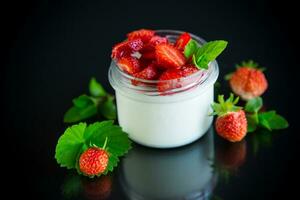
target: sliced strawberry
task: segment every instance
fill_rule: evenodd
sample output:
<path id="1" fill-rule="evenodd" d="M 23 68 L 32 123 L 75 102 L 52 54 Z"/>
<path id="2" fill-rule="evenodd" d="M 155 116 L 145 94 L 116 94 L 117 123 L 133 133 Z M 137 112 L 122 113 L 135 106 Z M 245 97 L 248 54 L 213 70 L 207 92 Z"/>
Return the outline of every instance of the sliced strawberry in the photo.
<path id="1" fill-rule="evenodd" d="M 143 47 L 143 43 L 141 39 L 135 39 L 137 40 L 126 41 L 116 44 L 113 48 L 112 52 L 111 57 L 115 59 L 120 59 L 121 57 L 125 57 L 130 55 L 132 52 L 141 50 Z"/>
<path id="2" fill-rule="evenodd" d="M 178 50 L 183 51 L 184 51 L 184 49 L 187 43 L 190 41 L 191 37 L 189 33 L 185 32 L 186 33 L 181 34 L 178 38 L 175 43 L 175 46 Z"/>
<path id="3" fill-rule="evenodd" d="M 155 49 L 157 63 L 164 68 L 177 68 L 177 69 L 184 65 L 186 61 L 184 55 L 177 49 L 173 46 L 169 44 L 158 44 Z"/>
<path id="4" fill-rule="evenodd" d="M 168 90 L 176 88 L 180 88 L 182 86 L 180 82 L 180 78 L 182 78 L 181 71 L 177 69 L 169 69 L 162 73 L 162 74 L 159 79 L 160 82 L 158 82 L 157 87 L 159 92 L 164 92 Z"/>
<path id="5" fill-rule="evenodd" d="M 118 67 L 129 74 L 133 74 L 139 72 L 141 69 L 141 67 L 138 59 L 133 57 L 124 57 L 120 58 L 118 62 L 117 61 L 117 65 L 120 66 Z"/>
<path id="6" fill-rule="evenodd" d="M 147 51 L 143 53 L 142 54 L 142 59 L 149 60 L 154 60 L 156 57 L 156 55 L 154 51 Z"/>
<path id="7" fill-rule="evenodd" d="M 150 40 L 148 44 L 147 45 L 152 47 L 155 48 L 156 46 L 156 45 L 160 44 L 164 44 L 168 43 L 168 41 L 166 37 L 157 36 L 153 36 Z"/>
<path id="8" fill-rule="evenodd" d="M 180 69 L 182 76 L 186 77 L 187 76 L 188 76 L 199 71 L 198 67 L 197 69 L 193 64 L 190 64 L 186 65 L 181 68 Z"/>
<path id="9" fill-rule="evenodd" d="M 129 40 L 140 39 L 145 43 L 146 43 L 154 36 L 155 32 L 155 31 L 147 29 L 141 29 L 139 30 L 138 30 L 131 32 L 127 34 L 127 37 Z"/>
<path id="10" fill-rule="evenodd" d="M 159 71 L 155 65 L 155 64 L 152 63 L 141 71 L 137 73 L 136 72 L 133 76 L 140 79 L 153 80 L 157 79 L 159 75 Z M 138 85 L 139 83 L 140 82 L 136 80 L 132 80 L 132 84 L 134 85 Z"/>

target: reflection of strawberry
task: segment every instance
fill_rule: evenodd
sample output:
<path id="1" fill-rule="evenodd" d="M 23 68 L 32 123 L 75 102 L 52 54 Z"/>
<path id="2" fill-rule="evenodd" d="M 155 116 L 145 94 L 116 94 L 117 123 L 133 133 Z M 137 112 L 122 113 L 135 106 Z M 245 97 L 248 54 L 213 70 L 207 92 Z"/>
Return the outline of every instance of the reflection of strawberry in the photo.
<path id="1" fill-rule="evenodd" d="M 138 51 L 142 49 L 143 47 L 143 43 L 141 39 L 134 39 L 136 40 L 126 41 L 122 42 L 115 45 L 113 48 L 112 52 L 111 57 L 115 59 L 120 59 L 122 57 L 126 56 L 130 56 L 130 54 L 136 51 Z"/>
<path id="2" fill-rule="evenodd" d="M 235 170 L 237 169 L 245 162 L 247 150 L 246 141 L 244 140 L 241 141 L 236 143 L 227 143 L 222 145 L 218 145 L 216 155 L 217 161 L 220 165 L 223 168 L 231 170 Z"/>
<path id="3" fill-rule="evenodd" d="M 141 39 L 144 43 L 148 42 L 154 35 L 156 33 L 152 30 L 146 29 L 141 29 L 139 30 L 138 30 L 131 32 L 127 34 L 128 40 L 139 39 Z"/>
<path id="4" fill-rule="evenodd" d="M 107 199 L 110 195 L 112 188 L 112 180 L 111 176 L 101 176 L 101 177 L 94 179 L 88 179 L 86 178 L 82 179 L 82 184 L 84 192 L 85 197 L 90 200 L 102 200 Z"/>
<path id="5" fill-rule="evenodd" d="M 158 44 L 155 49 L 156 56 L 157 62 L 161 67 L 166 68 L 177 68 L 177 69 L 181 67 L 185 64 L 186 61 L 184 56 L 182 52 L 181 52 L 173 46 L 169 44 Z"/>
<path id="6" fill-rule="evenodd" d="M 86 175 L 91 176 L 97 175 L 102 173 L 106 170 L 108 163 L 109 156 L 106 150 L 96 147 L 91 147 L 82 153 L 79 159 L 79 165 L 80 171 Z"/>
<path id="7" fill-rule="evenodd" d="M 178 38 L 175 43 L 175 46 L 178 50 L 183 51 L 184 51 L 184 49 L 187 43 L 189 42 L 191 38 L 190 34 L 185 32 L 186 33 L 181 34 Z"/>
<path id="8" fill-rule="evenodd" d="M 123 57 L 118 60 L 117 64 L 121 69 L 129 74 L 133 74 L 139 72 L 141 69 L 141 67 L 138 59 L 133 57 Z"/>
<path id="9" fill-rule="evenodd" d="M 257 64 L 252 61 L 248 61 L 250 62 L 243 62 L 241 66 L 239 66 L 237 70 L 232 74 L 229 80 L 230 86 L 234 93 L 241 97 L 242 99 L 247 100 L 260 96 L 265 92 L 268 86 L 268 84 L 265 76 L 261 69 L 259 69 Z"/>
<path id="10" fill-rule="evenodd" d="M 233 93 L 232 95 L 231 93 L 229 100 L 228 98 L 225 102 L 223 95 L 219 95 L 218 98 L 219 103 L 213 103 L 212 107 L 214 111 L 213 115 L 214 114 L 218 115 L 218 116 L 215 123 L 215 127 L 218 134 L 220 136 L 227 140 L 232 142 L 236 142 L 241 140 L 245 137 L 247 130 L 247 122 L 245 112 L 239 107 L 238 107 L 234 105 L 238 102 L 238 98 L 234 99 Z"/>

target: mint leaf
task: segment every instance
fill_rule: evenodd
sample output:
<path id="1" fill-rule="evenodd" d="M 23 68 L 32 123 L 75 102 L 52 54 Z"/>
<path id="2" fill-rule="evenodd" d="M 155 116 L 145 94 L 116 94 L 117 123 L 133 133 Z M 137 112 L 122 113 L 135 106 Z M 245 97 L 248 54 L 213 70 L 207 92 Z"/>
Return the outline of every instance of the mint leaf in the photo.
<path id="1" fill-rule="evenodd" d="M 228 43 L 227 41 L 221 40 L 215 40 L 217 41 L 212 41 L 204 44 L 202 47 L 198 48 L 196 53 L 194 54 L 193 55 L 193 62 L 197 68 L 202 69 L 200 68 L 207 69 L 208 69 L 208 65 L 211 61 L 215 60 L 218 55 L 225 49 Z"/>
<path id="2" fill-rule="evenodd" d="M 258 118 L 257 120 L 257 115 L 256 113 L 254 114 L 245 116 L 247 117 L 247 132 L 254 132 L 257 128 L 258 120 L 257 122 Z"/>
<path id="3" fill-rule="evenodd" d="M 71 169 L 75 168 L 76 164 L 76 160 L 79 152 L 80 152 L 83 145 L 85 141 L 83 135 L 86 128 L 86 123 L 79 123 L 79 124 L 71 126 L 72 127 L 67 128 L 63 135 L 59 138 L 56 148 L 55 153 L 55 157 L 58 163 L 62 167 L 66 167 L 67 169 Z"/>
<path id="4" fill-rule="evenodd" d="M 78 97 L 74 99 L 73 98 L 73 103 L 75 107 L 80 108 L 84 108 L 91 104 L 93 104 L 93 100 L 92 102 L 91 98 L 86 95 L 82 95 Z"/>
<path id="5" fill-rule="evenodd" d="M 196 54 L 197 48 L 198 50 L 199 45 L 195 40 L 191 39 L 190 40 L 187 45 L 186 45 L 184 50 L 184 54 L 187 59 L 191 57 L 195 52 Z"/>
<path id="6" fill-rule="evenodd" d="M 116 114 L 117 116 L 116 110 L 116 106 L 114 102 L 114 97 L 112 96 L 108 96 L 106 100 L 101 104 L 99 106 L 99 110 L 100 112 L 105 118 L 110 119 L 116 119 Z"/>
<path id="7" fill-rule="evenodd" d="M 106 92 L 100 83 L 93 77 L 90 81 L 89 86 L 89 90 L 91 95 L 95 97 L 102 97 L 106 95 L 107 94 Z"/>
<path id="8" fill-rule="evenodd" d="M 119 157 L 127 153 L 131 146 L 131 142 L 128 137 L 127 133 L 123 132 L 122 127 L 115 125 L 113 125 L 113 121 L 104 121 L 102 122 L 97 122 L 87 126 L 86 123 L 80 123 L 77 125 L 70 126 L 59 139 L 56 148 L 55 157 L 57 161 L 62 167 L 66 167 L 69 169 L 77 169 L 78 174 L 81 174 L 79 167 L 78 161 L 80 156 L 90 145 L 94 145 L 102 147 L 106 138 L 107 138 L 107 142 L 106 149 L 109 154 L 109 159 L 108 166 L 106 170 L 103 174 L 107 174 L 109 171 L 113 171 L 114 167 L 116 167 L 119 161 Z"/>
<path id="9" fill-rule="evenodd" d="M 82 108 L 79 108 L 74 106 L 72 107 L 65 113 L 64 118 L 64 122 L 67 123 L 72 123 L 80 121 L 88 118 L 93 116 L 97 114 L 97 108 L 95 104 L 91 104 L 86 107 Z"/>
<path id="10" fill-rule="evenodd" d="M 269 124 L 271 128 L 271 129 L 275 130 L 284 129 L 288 127 L 289 125 L 286 119 L 283 117 L 277 114 L 269 121 Z"/>
<path id="11" fill-rule="evenodd" d="M 270 126 L 269 122 L 276 114 L 276 112 L 274 111 L 270 111 L 266 112 L 260 113 L 258 115 L 259 121 L 259 125 L 260 125 L 265 128 L 271 131 L 272 130 Z"/>
<path id="12" fill-rule="evenodd" d="M 275 130 L 287 128 L 289 125 L 287 121 L 281 116 L 275 113 L 277 112 L 273 111 L 270 111 L 268 112 L 260 113 L 259 116 L 259 121 L 261 126 L 267 128 L 269 130 Z"/>
<path id="13" fill-rule="evenodd" d="M 254 98 L 248 101 L 247 102 L 245 108 L 246 111 L 249 112 L 258 112 L 261 108 L 263 105 L 263 101 L 261 97 L 256 97 L 258 98 Z"/>

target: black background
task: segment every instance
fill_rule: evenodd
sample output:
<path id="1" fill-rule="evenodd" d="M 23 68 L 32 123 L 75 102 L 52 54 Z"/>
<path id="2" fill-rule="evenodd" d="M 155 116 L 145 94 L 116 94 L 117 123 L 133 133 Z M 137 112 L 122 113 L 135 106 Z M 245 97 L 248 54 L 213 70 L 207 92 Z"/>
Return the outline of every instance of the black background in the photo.
<path id="1" fill-rule="evenodd" d="M 235 64 L 245 59 L 254 59 L 267 69 L 266 74 L 269 81 L 269 89 L 264 95 L 264 100 L 268 109 L 275 109 L 289 120 L 290 128 L 274 134 L 272 147 L 261 150 L 256 157 L 249 155 L 238 177 L 233 178 L 230 184 L 218 186 L 216 192 L 224 199 L 272 199 L 280 194 L 287 199 L 297 192 L 295 189 L 298 185 L 290 180 L 296 180 L 298 155 L 297 147 L 298 139 L 296 127 L 296 113 L 297 101 L 294 97 L 296 89 L 297 47 L 297 35 L 294 28 L 300 24 L 296 22 L 296 10 L 294 5 L 287 1 L 277 3 L 272 1 L 177 1 L 51 1 L 44 0 L 40 1 L 11 1 L 1 7 L 2 35 L 2 57 L 1 77 L 3 117 L 3 142 L 7 148 L 3 148 L 2 159 L 5 163 L 3 174 L 10 176 L 6 184 L 12 198 L 20 195 L 38 198 L 61 199 L 59 186 L 67 170 L 59 168 L 54 159 L 55 142 L 66 127 L 62 120 L 63 114 L 71 104 L 71 98 L 87 91 L 87 85 L 91 76 L 95 76 L 109 92 L 114 92 L 108 83 L 107 72 L 110 61 L 110 52 L 113 44 L 122 40 L 127 32 L 140 28 L 185 30 L 200 36 L 207 40 L 224 39 L 229 41 L 229 46 L 219 58 L 220 74 L 219 80 L 225 93 L 229 93 L 228 87 L 222 77 L 233 69 Z"/>

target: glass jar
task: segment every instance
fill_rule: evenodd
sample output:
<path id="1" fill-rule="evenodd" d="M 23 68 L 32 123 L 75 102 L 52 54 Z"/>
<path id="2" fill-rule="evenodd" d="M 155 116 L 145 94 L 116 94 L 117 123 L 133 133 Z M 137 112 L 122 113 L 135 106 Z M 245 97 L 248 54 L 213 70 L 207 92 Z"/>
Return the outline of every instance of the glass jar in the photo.
<path id="1" fill-rule="evenodd" d="M 208 115 L 212 112 L 211 105 L 213 103 L 214 91 L 214 84 L 217 79 L 219 72 L 218 65 L 215 60 L 210 62 L 207 70 L 201 70 L 189 76 L 177 79 L 163 81 L 138 79 L 120 70 L 116 64 L 115 60 L 112 60 L 109 70 L 109 79 L 110 83 L 115 90 L 116 96 L 118 119 L 119 123 L 123 130 L 129 134 L 130 139 L 142 145 L 158 148 L 169 148 L 182 146 L 193 142 L 201 137 L 209 128 L 214 117 Z M 157 30 L 155 34 L 166 37 L 170 41 L 174 43 L 177 37 L 184 32 L 171 30 Z M 160 82 L 174 86 L 170 89 L 164 92 L 158 92 L 156 85 Z M 190 36 L 201 45 L 206 42 L 199 37 L 192 34 Z M 132 84 L 133 80 L 140 84 Z"/>
<path id="2" fill-rule="evenodd" d="M 217 182 L 217 174 L 214 168 L 214 146 L 213 137 L 214 133 L 213 128 L 210 128 L 207 134 L 200 140 L 188 146 L 181 148 L 165 150 L 149 149 L 136 144 L 123 160 L 119 172 L 119 178 L 120 184 L 128 198 L 129 199 L 170 199 L 205 200 L 209 200 Z"/>

